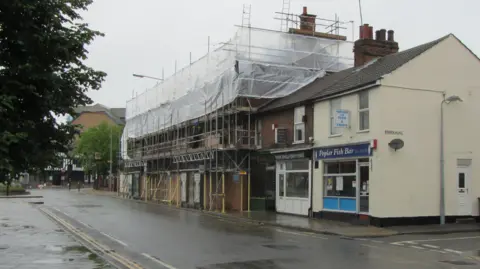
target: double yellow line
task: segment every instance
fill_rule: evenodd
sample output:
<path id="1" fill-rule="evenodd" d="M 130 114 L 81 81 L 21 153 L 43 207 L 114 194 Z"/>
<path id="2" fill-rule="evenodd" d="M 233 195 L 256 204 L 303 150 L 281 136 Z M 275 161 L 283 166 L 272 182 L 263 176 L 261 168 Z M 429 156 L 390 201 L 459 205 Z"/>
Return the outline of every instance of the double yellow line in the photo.
<path id="1" fill-rule="evenodd" d="M 69 223 L 58 217 L 54 214 L 48 210 L 39 207 L 38 209 L 43 213 L 53 220 L 57 222 L 70 232 L 83 240 L 89 244 L 98 251 L 103 253 L 115 261 L 129 269 L 144 269 L 137 264 L 114 252 L 112 252 L 110 248 L 98 242 L 89 236 L 73 226 Z"/>

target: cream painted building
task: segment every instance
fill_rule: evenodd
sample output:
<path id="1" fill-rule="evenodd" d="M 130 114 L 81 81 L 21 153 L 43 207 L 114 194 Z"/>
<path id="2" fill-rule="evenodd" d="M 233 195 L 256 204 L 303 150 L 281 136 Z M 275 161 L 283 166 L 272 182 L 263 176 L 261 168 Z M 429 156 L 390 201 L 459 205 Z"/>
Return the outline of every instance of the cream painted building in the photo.
<path id="1" fill-rule="evenodd" d="M 337 81 L 314 96 L 314 138 L 312 194 L 311 208 L 313 216 L 322 218 L 359 219 L 375 225 L 413 224 L 420 223 L 439 223 L 441 211 L 441 166 L 440 162 L 441 106 L 444 112 L 444 129 L 445 213 L 447 222 L 452 222 L 459 218 L 479 218 L 480 176 L 480 69 L 480 60 L 452 34 L 432 42 L 407 50 L 369 61 L 362 65 L 339 72 Z M 356 44 L 355 53 L 369 53 L 368 49 L 361 50 L 364 40 L 358 40 Z M 443 102 L 444 98 L 458 96 L 462 101 Z M 382 44 L 389 44 L 383 37 Z"/>

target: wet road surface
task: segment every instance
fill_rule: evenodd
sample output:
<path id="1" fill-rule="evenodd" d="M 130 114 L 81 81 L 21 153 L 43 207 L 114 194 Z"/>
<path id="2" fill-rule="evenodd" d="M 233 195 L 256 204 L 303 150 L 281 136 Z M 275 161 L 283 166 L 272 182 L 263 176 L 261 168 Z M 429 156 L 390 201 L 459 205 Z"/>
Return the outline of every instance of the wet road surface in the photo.
<path id="1" fill-rule="evenodd" d="M 452 252 L 441 252 L 395 245 L 390 243 L 403 240 L 389 241 L 385 239 L 372 239 L 354 240 L 332 236 L 312 234 L 259 226 L 227 220 L 196 212 L 173 209 L 167 207 L 140 203 L 133 201 L 62 190 L 41 190 L 34 193 L 44 195 L 45 207 L 67 221 L 81 228 L 81 230 L 120 253 L 138 261 L 144 268 L 161 268 L 178 269 L 182 268 L 233 269 L 267 268 L 271 269 L 296 268 L 367 268 L 371 269 L 384 268 L 394 269 L 399 268 L 479 268 L 480 262 L 468 256 Z"/>
<path id="2" fill-rule="evenodd" d="M 66 233 L 33 207 L 26 202 L 29 200 L 19 199 L 0 199 L 0 268 L 4 269 L 9 268 L 13 268 L 26 269 L 30 268 L 41 269 L 73 269 L 112 268 L 96 255 L 77 242 Z"/>

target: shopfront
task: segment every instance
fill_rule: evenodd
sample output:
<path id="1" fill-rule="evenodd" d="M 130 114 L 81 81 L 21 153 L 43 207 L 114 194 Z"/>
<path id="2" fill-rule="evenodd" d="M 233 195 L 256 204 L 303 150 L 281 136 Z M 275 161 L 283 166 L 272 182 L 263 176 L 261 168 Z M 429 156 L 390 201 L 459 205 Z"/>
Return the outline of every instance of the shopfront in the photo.
<path id="1" fill-rule="evenodd" d="M 318 168 L 322 169 L 323 201 L 323 211 L 328 212 L 338 212 L 365 215 L 369 215 L 369 175 L 371 167 L 370 157 L 372 154 L 372 143 L 365 143 L 342 145 L 318 148 L 314 149 L 315 159 L 318 163 Z"/>
<path id="2" fill-rule="evenodd" d="M 311 203 L 311 150 L 304 150 L 306 151 L 286 152 L 281 152 L 274 153 L 276 161 L 276 212 L 308 216 Z"/>

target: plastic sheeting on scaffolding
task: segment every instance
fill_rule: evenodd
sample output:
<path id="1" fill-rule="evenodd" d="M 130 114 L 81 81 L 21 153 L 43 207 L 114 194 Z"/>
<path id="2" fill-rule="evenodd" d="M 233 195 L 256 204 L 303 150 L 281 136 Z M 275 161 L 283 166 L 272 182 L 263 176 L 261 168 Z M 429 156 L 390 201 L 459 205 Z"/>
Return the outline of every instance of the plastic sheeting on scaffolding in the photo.
<path id="1" fill-rule="evenodd" d="M 230 103 L 239 96 L 257 98 L 279 98 L 290 94 L 310 83 L 317 78 L 322 76 L 328 71 L 339 71 L 353 66 L 352 52 L 353 46 L 352 42 L 314 37 L 255 28 L 240 27 L 234 38 L 190 65 L 181 70 L 154 87 L 128 101 L 126 109 L 126 124 L 123 136 L 123 140 L 140 137 L 186 121 L 194 119 L 216 110 Z"/>

